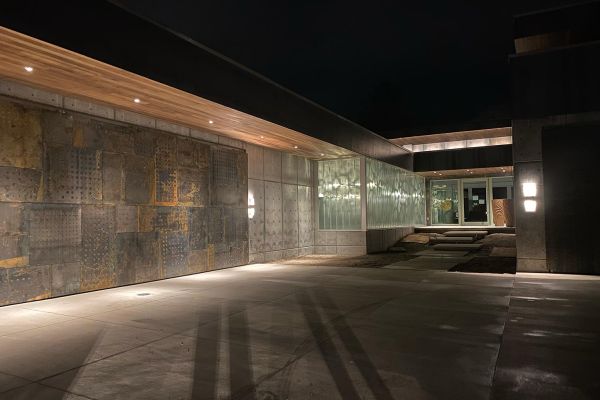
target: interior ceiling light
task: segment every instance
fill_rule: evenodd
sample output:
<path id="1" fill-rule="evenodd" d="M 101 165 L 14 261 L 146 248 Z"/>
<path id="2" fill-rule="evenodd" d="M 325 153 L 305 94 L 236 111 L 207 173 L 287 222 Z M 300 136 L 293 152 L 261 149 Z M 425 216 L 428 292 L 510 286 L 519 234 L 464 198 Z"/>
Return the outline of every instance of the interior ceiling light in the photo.
<path id="1" fill-rule="evenodd" d="M 33 70 L 33 67 L 29 66 L 26 66 L 24 67 L 25 71 L 26 71 L 30 73 L 33 72 L 34 68 Z"/>
<path id="2" fill-rule="evenodd" d="M 137 104 L 141 103 L 141 100 L 138 98 L 134 98 L 133 102 Z"/>

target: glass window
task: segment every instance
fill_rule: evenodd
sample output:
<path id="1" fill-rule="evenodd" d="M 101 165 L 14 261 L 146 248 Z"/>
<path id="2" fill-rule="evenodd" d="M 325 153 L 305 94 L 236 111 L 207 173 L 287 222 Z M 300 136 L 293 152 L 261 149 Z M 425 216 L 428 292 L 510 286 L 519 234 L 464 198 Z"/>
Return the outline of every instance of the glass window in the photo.
<path id="1" fill-rule="evenodd" d="M 483 224 L 488 222 L 488 216 L 487 179 L 480 180 L 463 180 L 463 208 L 464 222 L 467 223 Z"/>
<path id="2" fill-rule="evenodd" d="M 459 224 L 459 180 L 431 180 L 431 198 L 432 220 L 432 224 Z"/>
<path id="3" fill-rule="evenodd" d="M 318 161 L 318 192 L 319 214 L 319 229 L 328 230 L 357 230 L 361 229 L 360 171 L 360 158 L 353 158 L 322 161 Z"/>
<path id="4" fill-rule="evenodd" d="M 377 160 L 366 159 L 367 225 L 368 229 L 418 225 L 425 224 L 425 179 L 409 171 Z"/>

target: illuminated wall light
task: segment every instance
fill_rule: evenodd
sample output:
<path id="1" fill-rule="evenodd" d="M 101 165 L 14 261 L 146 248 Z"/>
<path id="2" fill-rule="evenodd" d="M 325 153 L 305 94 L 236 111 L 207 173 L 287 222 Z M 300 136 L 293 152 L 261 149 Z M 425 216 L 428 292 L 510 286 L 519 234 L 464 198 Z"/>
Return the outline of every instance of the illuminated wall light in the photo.
<path id="1" fill-rule="evenodd" d="M 248 218 L 252 220 L 255 214 L 255 201 L 254 197 L 252 193 L 249 193 L 248 196 Z"/>
<path id="2" fill-rule="evenodd" d="M 522 184 L 523 194 L 524 197 L 535 197 L 537 194 L 537 184 L 533 182 L 526 182 Z"/>
<path id="3" fill-rule="evenodd" d="M 30 66 L 26 66 L 25 65 L 24 70 L 29 73 L 33 72 L 34 68 Z"/>
<path id="4" fill-rule="evenodd" d="M 525 212 L 527 212 L 531 213 L 536 211 L 537 207 L 537 201 L 535 200 L 525 200 L 524 203 Z"/>

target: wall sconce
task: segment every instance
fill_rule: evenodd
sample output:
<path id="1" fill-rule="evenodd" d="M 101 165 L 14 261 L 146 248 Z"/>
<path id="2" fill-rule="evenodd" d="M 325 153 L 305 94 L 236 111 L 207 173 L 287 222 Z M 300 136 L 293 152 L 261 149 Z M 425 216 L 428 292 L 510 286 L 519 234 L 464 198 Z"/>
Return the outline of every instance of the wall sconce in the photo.
<path id="1" fill-rule="evenodd" d="M 537 196 L 537 184 L 533 182 L 526 182 L 522 184 L 523 192 L 523 196 L 526 197 L 533 197 Z"/>
<path id="2" fill-rule="evenodd" d="M 249 219 L 253 219 L 253 218 L 255 214 L 255 200 L 253 194 L 249 193 L 248 196 L 248 215 Z"/>
<path id="3" fill-rule="evenodd" d="M 525 212 L 530 212 L 528 213 L 535 212 L 537 208 L 537 201 L 535 200 L 525 200 L 524 203 Z"/>

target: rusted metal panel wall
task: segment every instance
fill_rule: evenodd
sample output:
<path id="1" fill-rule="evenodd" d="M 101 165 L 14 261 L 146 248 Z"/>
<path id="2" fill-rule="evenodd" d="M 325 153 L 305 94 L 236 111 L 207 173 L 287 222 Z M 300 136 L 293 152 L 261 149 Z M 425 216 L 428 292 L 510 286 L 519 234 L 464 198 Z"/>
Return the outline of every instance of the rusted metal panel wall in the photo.
<path id="1" fill-rule="evenodd" d="M 248 219 L 247 215 L 248 167 L 246 151 L 143 127 L 112 122 L 84 115 L 0 98 L 0 305 L 10 304 L 224 268 L 248 263 Z"/>

